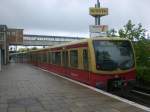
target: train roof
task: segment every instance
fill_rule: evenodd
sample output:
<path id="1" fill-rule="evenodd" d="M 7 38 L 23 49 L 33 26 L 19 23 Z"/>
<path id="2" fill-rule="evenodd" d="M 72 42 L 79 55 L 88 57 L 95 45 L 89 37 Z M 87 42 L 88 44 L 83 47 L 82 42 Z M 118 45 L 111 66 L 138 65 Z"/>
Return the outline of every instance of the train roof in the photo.
<path id="1" fill-rule="evenodd" d="M 117 37 L 95 37 L 93 38 L 88 38 L 79 40 L 71 41 L 73 42 L 68 42 L 63 44 L 51 46 L 49 47 L 36 50 L 27 51 L 30 52 L 36 52 L 41 51 L 48 50 L 52 48 L 61 47 L 70 45 L 74 44 L 83 43 L 87 42 L 91 40 L 130 40 L 128 39 Z"/>

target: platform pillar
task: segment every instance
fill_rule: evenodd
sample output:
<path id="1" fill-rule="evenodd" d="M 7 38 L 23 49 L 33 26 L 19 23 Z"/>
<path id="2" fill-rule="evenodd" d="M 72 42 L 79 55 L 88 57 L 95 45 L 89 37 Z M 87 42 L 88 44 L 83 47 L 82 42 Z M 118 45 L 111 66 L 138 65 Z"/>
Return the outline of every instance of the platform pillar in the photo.
<path id="1" fill-rule="evenodd" d="M 0 48 L 0 73 L 2 70 L 2 53 L 1 52 L 2 50 Z"/>

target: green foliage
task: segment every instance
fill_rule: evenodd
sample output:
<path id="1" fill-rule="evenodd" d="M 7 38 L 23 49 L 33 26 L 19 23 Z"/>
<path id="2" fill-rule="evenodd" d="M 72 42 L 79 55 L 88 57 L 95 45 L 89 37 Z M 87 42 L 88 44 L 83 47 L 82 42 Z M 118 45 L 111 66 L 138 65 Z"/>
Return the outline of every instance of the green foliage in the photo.
<path id="1" fill-rule="evenodd" d="M 130 19 L 128 22 L 123 28 L 118 31 L 120 32 L 118 32 L 120 37 L 123 38 L 127 38 L 133 41 L 145 40 L 145 31 L 146 31 L 143 27 L 142 29 L 142 25 L 139 23 L 137 27 L 136 27 L 135 23 L 134 25 Z"/>
<path id="2" fill-rule="evenodd" d="M 145 40 L 142 40 L 138 41 L 138 42 L 134 44 L 135 52 L 136 52 L 137 64 L 139 66 L 143 66 L 150 67 L 150 62 L 148 58 L 150 57 L 150 43 L 147 41 Z"/>
<path id="3" fill-rule="evenodd" d="M 150 71 L 150 41 L 149 41 L 145 38 L 145 34 L 146 30 L 141 26 L 143 25 L 139 23 L 138 25 L 133 24 L 131 20 L 129 20 L 125 26 L 121 29 L 118 32 L 118 33 L 121 38 L 125 38 L 130 39 L 133 43 L 136 55 L 137 69 L 137 77 L 140 79 L 144 80 L 148 82 L 150 82 L 150 73 L 149 75 Z M 112 35 L 116 34 L 116 32 L 114 33 L 115 30 L 113 29 L 108 32 L 108 36 L 114 36 Z"/>
<path id="4" fill-rule="evenodd" d="M 31 50 L 38 50 L 36 49 L 38 48 L 35 47 L 31 48 Z"/>
<path id="5" fill-rule="evenodd" d="M 112 30 L 107 31 L 107 37 L 116 37 L 117 35 L 117 31 L 114 29 L 110 29 Z"/>
<path id="6" fill-rule="evenodd" d="M 144 81 L 145 82 L 149 82 L 150 84 L 150 77 L 149 72 L 150 74 L 150 68 L 146 67 L 137 67 L 137 78 Z"/>
<path id="7" fill-rule="evenodd" d="M 17 51 L 20 52 L 26 52 L 30 50 L 29 48 L 21 48 Z"/>
<path id="8" fill-rule="evenodd" d="M 150 53 L 148 51 L 150 44 L 150 43 L 148 43 L 145 37 L 145 33 L 147 31 L 142 27 L 141 23 L 140 25 L 139 23 L 137 27 L 135 24 L 134 25 L 130 19 L 127 24 L 121 29 L 118 31 L 120 32 L 118 32 L 121 38 L 127 38 L 131 40 L 132 41 L 133 41 L 136 54 L 137 64 L 139 66 L 149 66 L 149 62 L 147 60 L 149 56 L 150 58 Z"/>
<path id="9" fill-rule="evenodd" d="M 21 48 L 20 47 L 19 52 L 27 52 L 33 50 L 38 50 L 36 49 L 38 48 L 34 47 L 30 49 L 28 48 Z"/>

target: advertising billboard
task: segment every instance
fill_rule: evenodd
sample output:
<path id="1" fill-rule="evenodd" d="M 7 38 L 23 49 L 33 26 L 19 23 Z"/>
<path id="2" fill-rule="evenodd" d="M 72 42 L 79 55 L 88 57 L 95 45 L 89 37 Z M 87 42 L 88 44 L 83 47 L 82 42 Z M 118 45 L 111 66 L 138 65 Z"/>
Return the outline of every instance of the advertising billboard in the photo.
<path id="1" fill-rule="evenodd" d="M 92 33 L 96 33 L 107 32 L 108 30 L 108 25 L 90 25 L 90 32 Z"/>

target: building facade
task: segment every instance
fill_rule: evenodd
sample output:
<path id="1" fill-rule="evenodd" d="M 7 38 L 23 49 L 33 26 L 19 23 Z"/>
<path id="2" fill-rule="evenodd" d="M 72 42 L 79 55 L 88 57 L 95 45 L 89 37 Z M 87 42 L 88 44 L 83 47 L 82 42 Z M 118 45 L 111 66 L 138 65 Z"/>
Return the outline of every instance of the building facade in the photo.
<path id="1" fill-rule="evenodd" d="M 9 61 L 9 52 L 8 47 L 9 49 L 9 45 L 21 45 L 23 42 L 23 29 L 15 29 L 9 28 L 5 25 L 0 25 L 0 51 L 1 57 L 0 55 L 1 64 L 4 65 L 8 63 Z"/>
<path id="2" fill-rule="evenodd" d="M 0 45 L 1 59 L 1 63 L 3 64 L 7 64 L 8 51 L 7 38 L 7 26 L 5 25 L 0 25 Z"/>
<path id="3" fill-rule="evenodd" d="M 10 28 L 12 29 L 9 28 L 7 32 L 7 34 L 9 45 L 22 45 L 23 43 L 23 29 L 14 29 Z"/>

